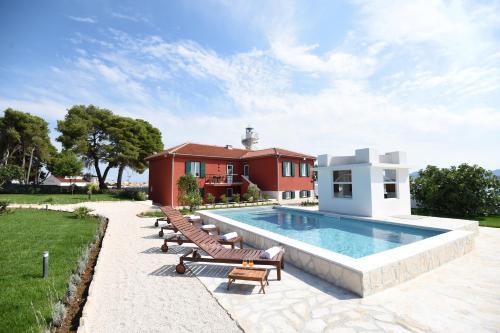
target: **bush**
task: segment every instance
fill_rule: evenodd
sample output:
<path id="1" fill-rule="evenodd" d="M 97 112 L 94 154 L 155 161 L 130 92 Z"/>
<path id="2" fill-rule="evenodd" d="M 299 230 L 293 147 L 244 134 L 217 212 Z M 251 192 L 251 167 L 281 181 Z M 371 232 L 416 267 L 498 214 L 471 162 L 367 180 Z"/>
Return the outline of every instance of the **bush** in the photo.
<path id="1" fill-rule="evenodd" d="M 120 197 L 120 198 L 133 200 L 138 201 L 143 201 L 147 199 L 147 195 L 144 191 L 126 190 L 120 190 L 116 192 L 115 191 L 116 196 Z"/>
<path id="2" fill-rule="evenodd" d="M 224 194 L 223 193 L 220 197 L 221 202 L 227 205 L 229 201 L 228 197 Z"/>
<path id="3" fill-rule="evenodd" d="M 90 199 L 92 198 L 92 194 L 97 193 L 99 190 L 99 185 L 97 184 L 91 183 L 86 186 L 86 190 L 89 198 Z"/>
<path id="4" fill-rule="evenodd" d="M 52 325 L 56 327 L 59 327 L 63 322 L 65 316 L 65 312 L 66 310 L 64 304 L 61 302 L 59 302 L 55 304 L 53 308 L 52 321 Z"/>
<path id="5" fill-rule="evenodd" d="M 73 212 L 74 216 L 78 219 L 83 219 L 89 217 L 91 213 L 93 210 L 89 208 L 85 207 L 77 207 Z"/>
<path id="6" fill-rule="evenodd" d="M 250 195 L 249 193 L 244 193 L 243 196 L 242 195 L 244 201 L 250 201 L 251 196 Z"/>
<path id="7" fill-rule="evenodd" d="M 316 202 L 307 200 L 308 201 L 304 201 L 300 203 L 300 206 L 315 206 L 319 203 Z"/>
<path id="8" fill-rule="evenodd" d="M 8 205 L 9 207 L 10 201 L 6 200 L 2 200 L 1 202 L 0 200 L 0 215 L 4 214 L 9 212 Z"/>
<path id="9" fill-rule="evenodd" d="M 262 195 L 263 199 L 267 201 L 269 198 L 269 194 L 267 193 L 262 193 Z"/>
<path id="10" fill-rule="evenodd" d="M 44 201 L 44 202 L 49 203 L 53 203 L 54 202 L 54 198 L 53 197 L 49 197 L 45 200 Z"/>
<path id="11" fill-rule="evenodd" d="M 434 166 L 427 166 L 427 168 L 419 171 L 417 179 L 411 179 L 411 192 L 418 205 L 418 207 L 433 214 L 438 214 L 447 216 L 466 217 L 474 217 L 480 215 L 487 215 L 498 214 L 500 207 L 500 178 L 495 176 L 490 172 L 476 165 L 471 166 L 466 164 L 462 164 L 457 167 L 453 166 L 449 168 L 438 168 Z"/>
<path id="12" fill-rule="evenodd" d="M 237 193 L 233 195 L 233 199 L 235 203 L 240 203 L 240 195 L 241 194 Z"/>
<path id="13" fill-rule="evenodd" d="M 212 193 L 208 193 L 206 199 L 207 203 L 212 204 L 210 205 L 214 205 L 216 199 L 215 197 Z"/>
<path id="14" fill-rule="evenodd" d="M 159 218 L 161 217 L 165 217 L 165 215 L 162 211 L 158 210 L 151 210 L 149 211 L 145 211 L 137 215 L 139 217 L 155 217 Z"/>
<path id="15" fill-rule="evenodd" d="M 250 184 L 247 190 L 247 193 L 250 195 L 249 200 L 256 202 L 255 201 L 259 200 L 260 196 L 260 189 L 254 184 Z"/>

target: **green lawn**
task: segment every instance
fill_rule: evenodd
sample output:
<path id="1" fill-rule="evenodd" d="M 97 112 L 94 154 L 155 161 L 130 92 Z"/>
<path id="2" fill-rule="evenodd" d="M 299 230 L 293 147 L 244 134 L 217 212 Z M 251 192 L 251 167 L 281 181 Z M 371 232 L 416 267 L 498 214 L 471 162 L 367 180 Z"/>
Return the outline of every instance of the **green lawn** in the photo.
<path id="1" fill-rule="evenodd" d="M 104 194 L 93 194 L 90 201 L 87 194 L 18 194 L 0 194 L 0 201 L 4 200 L 8 200 L 12 203 L 27 204 L 70 204 L 91 201 L 111 201 L 126 200 L 109 193 Z"/>
<path id="2" fill-rule="evenodd" d="M 500 216 L 490 216 L 486 217 L 480 217 L 476 219 L 479 221 L 479 226 L 500 228 Z"/>
<path id="3" fill-rule="evenodd" d="M 74 218 L 71 213 L 26 209 L 16 209 L 11 213 L 0 215 L 0 328 L 0 332 L 38 332 L 40 326 L 45 327 L 50 321 L 53 304 L 62 299 L 66 292 L 69 278 L 71 273 L 76 267 L 76 262 L 82 251 L 93 238 L 98 226 L 97 218 L 78 219 Z M 42 251 L 49 251 L 49 278 L 45 280 L 41 278 L 42 270 Z M 37 325 L 36 312 L 42 322 Z"/>
<path id="4" fill-rule="evenodd" d="M 491 227 L 500 228 L 500 217 L 499 215 L 491 216 L 486 216 L 488 217 L 481 216 L 474 218 L 461 217 L 451 216 L 447 216 L 442 214 L 432 213 L 416 208 L 412 208 L 412 214 L 417 215 L 430 216 L 456 218 L 461 218 L 466 219 L 475 220 L 479 221 L 479 225 L 485 227 Z"/>

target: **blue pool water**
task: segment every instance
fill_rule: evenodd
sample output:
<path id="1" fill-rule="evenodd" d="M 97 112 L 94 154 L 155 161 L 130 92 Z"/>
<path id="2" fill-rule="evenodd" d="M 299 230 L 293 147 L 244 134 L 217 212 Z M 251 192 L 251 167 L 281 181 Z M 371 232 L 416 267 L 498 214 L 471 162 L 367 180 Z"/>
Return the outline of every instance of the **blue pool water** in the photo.
<path id="1" fill-rule="evenodd" d="M 446 231 L 410 227 L 348 218 L 332 217 L 314 213 L 301 212 L 293 210 L 268 207 L 248 208 L 221 210 L 213 213 L 256 227 L 272 232 L 354 258 L 359 258 L 411 243 L 443 233 Z"/>

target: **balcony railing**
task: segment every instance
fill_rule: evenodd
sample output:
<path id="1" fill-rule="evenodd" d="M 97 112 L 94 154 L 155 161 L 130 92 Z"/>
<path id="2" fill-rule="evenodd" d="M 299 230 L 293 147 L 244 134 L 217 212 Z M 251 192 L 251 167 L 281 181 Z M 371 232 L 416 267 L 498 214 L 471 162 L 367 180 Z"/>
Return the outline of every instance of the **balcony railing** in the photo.
<path id="1" fill-rule="evenodd" d="M 223 185 L 228 184 L 242 183 L 241 175 L 235 174 L 206 174 L 205 177 L 205 184 L 215 185 L 219 184 Z"/>

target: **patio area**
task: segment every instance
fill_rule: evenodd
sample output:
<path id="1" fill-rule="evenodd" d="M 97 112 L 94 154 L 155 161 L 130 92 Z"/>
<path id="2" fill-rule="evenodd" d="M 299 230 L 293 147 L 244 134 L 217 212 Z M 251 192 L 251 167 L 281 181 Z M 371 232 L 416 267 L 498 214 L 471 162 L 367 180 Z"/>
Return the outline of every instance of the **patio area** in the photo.
<path id="1" fill-rule="evenodd" d="M 172 245 L 167 253 L 160 252 L 161 240 L 151 218 L 139 218 L 134 215 L 151 207 L 141 203 L 95 203 L 92 208 L 111 219 L 97 267 L 97 273 L 91 288 L 91 297 L 84 311 L 84 326 L 81 331 L 112 332 L 118 327 L 124 332 L 143 331 L 153 332 L 174 329 L 179 332 L 211 331 L 280 332 L 366 332 L 373 331 L 402 332 L 494 332 L 500 329 L 500 260 L 496 254 L 500 238 L 500 229 L 480 228 L 475 249 L 465 256 L 400 285 L 362 299 L 348 292 L 290 265 L 286 265 L 280 281 L 276 281 L 276 271 L 270 273 L 270 285 L 266 287 L 266 294 L 258 293 L 260 286 L 253 282 L 236 281 L 228 292 L 226 288 L 229 266 L 195 263 L 188 265 L 189 269 L 184 275 L 176 275 L 175 268 L 179 255 L 189 249 L 188 245 Z"/>

